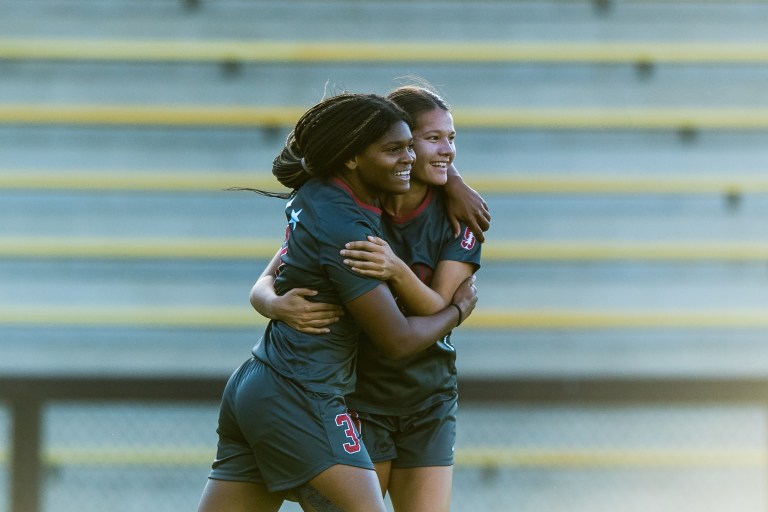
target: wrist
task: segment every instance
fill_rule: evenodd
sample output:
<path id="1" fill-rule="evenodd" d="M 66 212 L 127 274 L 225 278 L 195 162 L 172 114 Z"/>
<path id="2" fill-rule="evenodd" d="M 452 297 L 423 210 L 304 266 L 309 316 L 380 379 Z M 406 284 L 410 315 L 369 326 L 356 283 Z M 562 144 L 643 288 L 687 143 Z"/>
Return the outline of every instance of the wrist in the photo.
<path id="1" fill-rule="evenodd" d="M 458 313 L 458 321 L 456 327 L 460 326 L 463 321 L 463 314 L 461 308 L 455 303 L 450 303 L 452 304 L 450 305 L 455 307 Z"/>

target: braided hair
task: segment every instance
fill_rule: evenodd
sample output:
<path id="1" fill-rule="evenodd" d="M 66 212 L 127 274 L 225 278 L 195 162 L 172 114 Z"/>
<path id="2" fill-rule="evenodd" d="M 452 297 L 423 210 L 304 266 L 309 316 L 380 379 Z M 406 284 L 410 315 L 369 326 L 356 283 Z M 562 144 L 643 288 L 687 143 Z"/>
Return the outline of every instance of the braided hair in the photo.
<path id="1" fill-rule="evenodd" d="M 369 94 L 343 93 L 326 99 L 309 109 L 298 121 L 289 135 L 284 148 L 274 160 L 272 171 L 279 182 L 288 188 L 297 190 L 312 176 L 327 177 L 341 169 L 345 162 L 357 155 L 382 136 L 397 122 L 404 121 L 410 124 L 410 118 L 394 103 L 379 95 Z"/>
<path id="2" fill-rule="evenodd" d="M 326 178 L 344 168 L 344 164 L 382 136 L 397 122 L 411 123 L 410 117 L 393 102 L 378 94 L 342 93 L 324 99 L 304 113 L 288 136 L 285 146 L 273 161 L 272 173 L 283 186 L 293 190 L 289 193 L 278 193 L 246 188 L 237 188 L 237 190 L 248 190 L 272 197 L 289 198 L 313 176 Z"/>

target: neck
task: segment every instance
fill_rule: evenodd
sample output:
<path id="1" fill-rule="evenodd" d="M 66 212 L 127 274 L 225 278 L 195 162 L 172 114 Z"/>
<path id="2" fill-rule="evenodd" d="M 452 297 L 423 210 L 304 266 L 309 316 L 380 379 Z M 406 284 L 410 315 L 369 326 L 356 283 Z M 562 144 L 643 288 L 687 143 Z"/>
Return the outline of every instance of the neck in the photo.
<path id="1" fill-rule="evenodd" d="M 403 194 L 389 194 L 382 198 L 382 209 L 389 215 L 395 217 L 401 217 L 406 216 L 418 208 L 424 200 L 429 190 L 429 185 L 423 182 L 417 181 L 412 179 L 410 185 L 409 191 Z"/>
<path id="2" fill-rule="evenodd" d="M 350 188 L 357 198 L 358 200 L 371 205 L 375 204 L 378 196 L 376 192 L 359 180 L 356 173 L 340 173 L 335 175 Z"/>

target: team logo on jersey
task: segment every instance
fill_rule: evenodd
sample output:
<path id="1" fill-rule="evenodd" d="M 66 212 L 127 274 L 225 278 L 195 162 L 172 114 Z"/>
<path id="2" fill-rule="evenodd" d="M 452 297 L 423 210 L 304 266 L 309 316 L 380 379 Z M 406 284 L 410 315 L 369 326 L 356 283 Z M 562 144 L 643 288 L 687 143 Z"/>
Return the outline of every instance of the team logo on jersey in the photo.
<path id="1" fill-rule="evenodd" d="M 462 248 L 467 250 L 471 250 L 474 246 L 476 242 L 475 236 L 468 226 L 464 231 L 463 238 L 461 244 Z"/>

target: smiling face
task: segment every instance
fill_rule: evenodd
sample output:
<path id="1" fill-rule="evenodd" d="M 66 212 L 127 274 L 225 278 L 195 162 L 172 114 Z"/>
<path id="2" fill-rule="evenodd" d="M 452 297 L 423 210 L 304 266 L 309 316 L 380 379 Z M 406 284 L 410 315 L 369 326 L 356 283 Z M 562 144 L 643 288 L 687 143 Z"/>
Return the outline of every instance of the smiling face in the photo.
<path id="1" fill-rule="evenodd" d="M 346 162 L 346 167 L 350 172 L 346 172 L 347 180 L 353 187 L 360 198 L 369 202 L 381 193 L 402 194 L 408 191 L 410 187 L 410 178 L 412 167 L 415 157 L 411 131 L 405 122 L 401 121 L 396 123 L 381 137 L 353 158 Z"/>
<path id="2" fill-rule="evenodd" d="M 415 118 L 415 127 L 413 131 L 414 148 L 416 156 L 416 161 L 413 166 L 411 178 L 422 183 L 440 186 L 445 184 L 447 180 L 447 171 L 455 157 L 455 138 L 456 134 L 451 113 L 440 108 L 435 109 L 421 113 Z"/>

